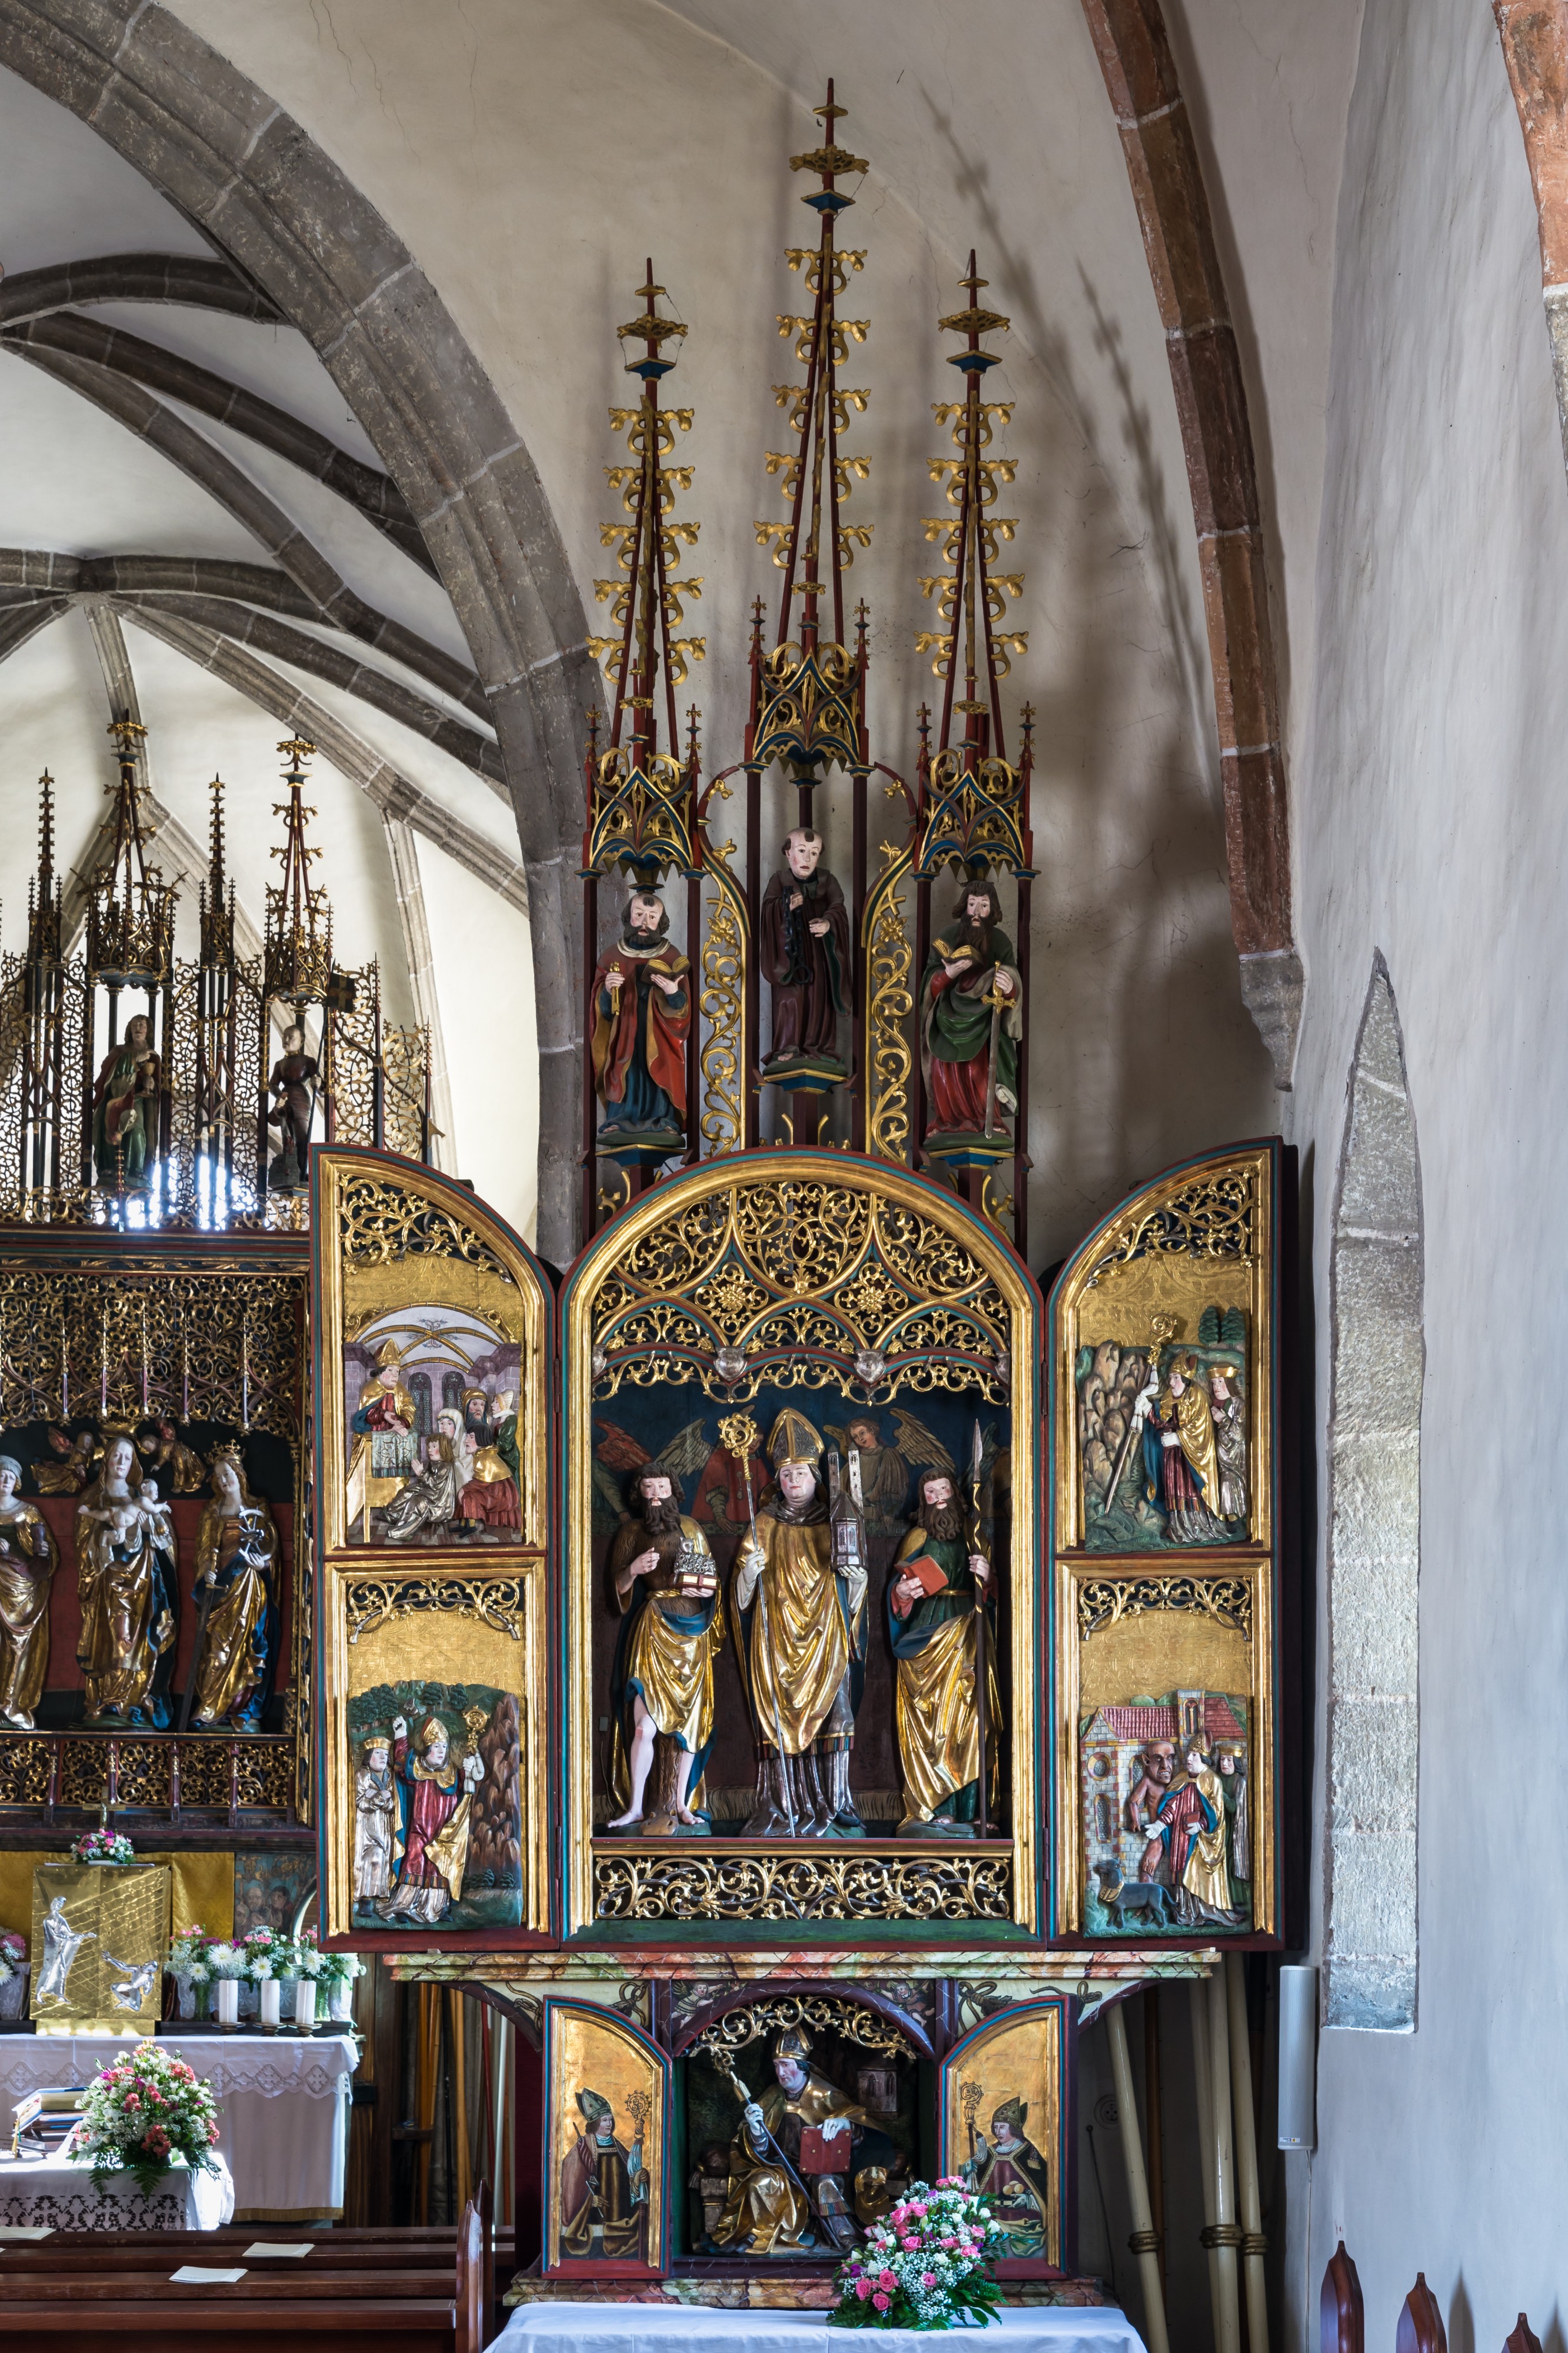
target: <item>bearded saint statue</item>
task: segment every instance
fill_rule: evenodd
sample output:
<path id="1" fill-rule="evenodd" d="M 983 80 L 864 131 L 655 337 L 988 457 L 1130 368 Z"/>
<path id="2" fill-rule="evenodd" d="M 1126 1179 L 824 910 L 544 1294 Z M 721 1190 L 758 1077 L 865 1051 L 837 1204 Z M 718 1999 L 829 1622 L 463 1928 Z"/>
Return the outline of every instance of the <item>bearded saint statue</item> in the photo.
<path id="1" fill-rule="evenodd" d="M 613 1604 L 623 1619 L 612 1674 L 612 1786 L 623 1810 L 608 1827 L 665 1831 L 704 1826 L 690 1799 L 699 1791 L 714 1730 L 713 1662 L 725 1638 L 715 1567 L 704 1531 L 681 1512 L 679 1482 L 650 1462 L 633 1480 L 632 1507 L 612 1538 L 607 1567 Z M 646 1795 L 657 1755 L 660 1764 L 652 1814 L 645 1814 Z"/>
<path id="2" fill-rule="evenodd" d="M 974 1822 L 978 1810 L 977 1635 L 981 1601 L 990 1609 L 990 1562 L 969 1549 L 951 1479 L 945 1472 L 929 1472 L 920 1481 L 920 1510 L 899 1548 L 887 1589 L 889 1628 L 896 1665 L 896 1721 L 904 1782 L 906 1815 L 900 1836 Z M 994 1787 L 1001 1717 L 993 1640 L 986 1643 L 988 1783 Z"/>
<path id="3" fill-rule="evenodd" d="M 593 981 L 591 1055 L 595 1088 L 605 1112 L 601 1134 L 681 1134 L 687 1109 L 686 1046 L 692 1011 L 689 959 L 668 942 L 668 918 L 662 901 L 655 892 L 634 892 L 626 908 L 620 939 L 599 958 Z"/>
<path id="4" fill-rule="evenodd" d="M 731 1594 L 743 1681 L 750 1699 L 757 1758 L 756 1806 L 745 1834 L 857 1835 L 863 1828 L 849 1790 L 849 1762 L 868 1649 L 865 1566 L 840 1577 L 833 1567 L 829 1523 L 816 1472 L 822 1440 L 804 1417 L 788 1408 L 778 1416 L 770 1440 L 775 1487 L 737 1551 Z"/>
<path id="5" fill-rule="evenodd" d="M 932 939 L 921 984 L 921 1034 L 931 1134 L 984 1134 L 997 1130 L 999 1114 L 1016 1113 L 1023 994 L 1012 941 L 1000 927 L 997 894 L 988 881 L 968 882 L 948 925 Z"/>

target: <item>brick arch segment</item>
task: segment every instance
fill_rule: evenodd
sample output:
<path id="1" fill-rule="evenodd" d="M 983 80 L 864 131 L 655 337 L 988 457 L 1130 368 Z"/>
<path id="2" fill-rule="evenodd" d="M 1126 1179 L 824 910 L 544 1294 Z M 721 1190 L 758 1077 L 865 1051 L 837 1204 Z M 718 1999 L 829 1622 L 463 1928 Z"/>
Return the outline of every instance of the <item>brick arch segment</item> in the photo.
<path id="1" fill-rule="evenodd" d="M 1242 994 L 1274 1060 L 1276 1083 L 1288 1088 L 1300 1010 L 1303 973 L 1293 938 L 1288 799 L 1254 450 L 1238 352 L 1198 153 L 1159 0 L 1081 0 L 1120 133 L 1165 338 L 1196 529 L 1221 762 L 1233 935 L 1240 956 Z"/>
<path id="2" fill-rule="evenodd" d="M 501 400 L 434 289 L 382 216 L 284 110 L 155 0 L 0 0 L 0 63 L 79 117 L 184 212 L 313 345 L 381 455 L 413 512 L 469 643 L 501 746 L 528 877 L 541 1077 L 539 1248 L 562 1263 L 574 1255 L 580 1010 L 575 1001 L 577 892 L 571 883 L 581 822 L 582 713 L 599 691 L 598 671 L 585 648 L 586 621 L 558 526 L 532 460 Z"/>

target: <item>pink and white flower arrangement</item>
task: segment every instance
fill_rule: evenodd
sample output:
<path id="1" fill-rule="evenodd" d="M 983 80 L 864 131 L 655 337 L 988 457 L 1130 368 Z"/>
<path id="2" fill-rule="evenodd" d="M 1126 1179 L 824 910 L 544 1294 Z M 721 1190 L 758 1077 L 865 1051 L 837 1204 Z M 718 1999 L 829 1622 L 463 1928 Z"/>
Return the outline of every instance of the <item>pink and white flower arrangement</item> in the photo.
<path id="1" fill-rule="evenodd" d="M 306 1928 L 295 1948 L 299 1974 L 312 1978 L 324 1986 L 331 1987 L 350 1983 L 363 1973 L 363 1964 L 357 1954 L 320 1950 L 316 1930 Z"/>
<path id="2" fill-rule="evenodd" d="M 1001 2293 L 987 2266 L 1001 2248 L 1003 2235 L 986 2203 L 951 2176 L 933 2185 L 915 2181 L 884 2219 L 870 2225 L 863 2243 L 841 2266 L 836 2281 L 840 2301 L 829 2317 L 837 2326 L 890 2327 L 925 2331 L 949 2328 L 961 2320 L 988 2324 L 1001 2302 Z"/>
<path id="3" fill-rule="evenodd" d="M 215 2097 L 209 2086 L 176 2052 L 148 2040 L 96 2075 L 83 2098 L 81 2116 L 66 2147 L 71 2161 L 91 2165 L 96 2186 L 101 2190 L 108 2177 L 118 2170 L 131 2172 L 144 2193 L 150 2193 L 180 2159 L 193 2171 L 218 2169 L 212 2153 L 219 2137 Z"/>
<path id="4" fill-rule="evenodd" d="M 265 1927 L 258 1927 L 248 1932 L 243 1945 L 245 1978 L 258 1986 L 273 1978 L 282 1978 L 296 1973 L 292 1966 L 292 1947 L 289 1940 Z"/>
<path id="5" fill-rule="evenodd" d="M 4 1982 L 26 1966 L 28 1949 L 26 1938 L 16 1932 L 0 1932 L 0 1982 Z"/>
<path id="6" fill-rule="evenodd" d="M 100 1829 L 88 1832 L 72 1842 L 69 1852 L 79 1862 L 120 1865 L 131 1864 L 135 1861 L 135 1852 L 132 1841 L 124 1836 Z"/>

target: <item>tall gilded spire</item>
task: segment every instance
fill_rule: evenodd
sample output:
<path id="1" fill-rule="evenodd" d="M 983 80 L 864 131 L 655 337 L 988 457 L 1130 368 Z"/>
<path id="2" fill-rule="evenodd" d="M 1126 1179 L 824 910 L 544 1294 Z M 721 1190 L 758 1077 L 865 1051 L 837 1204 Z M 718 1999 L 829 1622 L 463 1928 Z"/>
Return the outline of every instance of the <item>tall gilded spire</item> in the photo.
<path id="1" fill-rule="evenodd" d="M 310 885 L 309 871 L 320 853 L 306 839 L 308 822 L 318 812 L 302 802 L 306 759 L 314 755 L 316 746 L 301 739 L 289 739 L 277 746 L 289 763 L 282 779 L 289 789 L 287 802 L 274 805 L 274 813 L 285 818 L 285 840 L 271 852 L 284 869 L 279 883 L 266 887 L 263 995 L 267 1001 L 281 997 L 298 1006 L 324 999 L 331 972 L 331 909 L 324 885 Z"/>
<path id="2" fill-rule="evenodd" d="M 175 892 L 149 860 L 141 819 L 145 787 L 136 778 L 146 729 L 127 716 L 111 721 L 108 731 L 116 741 L 117 777 L 107 788 L 114 795 L 110 852 L 90 883 L 87 940 L 89 979 L 111 986 L 153 987 L 167 978 L 173 963 Z"/>
<path id="3" fill-rule="evenodd" d="M 795 446 L 765 453 L 767 471 L 781 476 L 789 521 L 755 523 L 757 538 L 784 574 L 772 649 L 763 647 L 761 612 L 753 632 L 753 695 L 745 765 L 756 771 L 782 757 L 804 786 L 826 765 L 863 770 L 867 764 L 863 736 L 864 613 L 854 654 L 846 649 L 843 574 L 870 540 L 872 524 L 847 522 L 839 511 L 869 473 L 869 459 L 841 450 L 852 411 L 864 412 L 869 394 L 838 382 L 851 343 L 866 341 L 870 322 L 839 315 L 838 300 L 865 262 L 865 249 L 840 249 L 836 242 L 837 218 L 855 200 L 837 184 L 868 169 L 867 161 L 838 144 L 835 124 L 845 116 L 829 80 L 826 100 L 813 111 L 825 125 L 822 144 L 790 159 L 792 171 L 813 173 L 820 183 L 800 199 L 819 216 L 817 245 L 785 249 L 791 269 L 802 270 L 814 306 L 805 314 L 777 314 L 780 335 L 795 337 L 795 355 L 805 370 L 805 383 L 774 385 L 775 400 L 788 412 Z"/>
<path id="4" fill-rule="evenodd" d="M 705 658 L 706 638 L 674 634 L 684 615 L 684 600 L 701 596 L 702 576 L 677 576 L 681 547 L 694 548 L 701 525 L 672 514 L 677 493 L 691 489 L 695 468 L 668 462 L 678 437 L 691 430 L 693 410 L 659 406 L 658 383 L 677 364 L 666 348 L 686 336 L 686 324 L 660 315 L 655 305 L 668 290 L 655 281 L 650 259 L 639 293 L 645 310 L 616 331 L 629 353 L 625 369 L 642 379 L 642 396 L 635 406 L 610 408 L 611 426 L 626 437 L 629 460 L 605 468 L 611 487 L 620 490 L 626 520 L 601 525 L 601 544 L 618 549 L 616 575 L 595 581 L 598 601 L 609 603 L 617 635 L 586 639 L 590 649 L 610 670 L 613 708 L 604 748 L 592 713 L 587 763 L 589 822 L 584 845 L 584 872 L 602 875 L 617 866 L 651 889 L 670 867 L 692 871 L 691 806 L 696 746 L 682 767 L 674 688 L 686 678 L 688 661 Z M 667 749 L 659 751 L 661 707 Z"/>
<path id="5" fill-rule="evenodd" d="M 701 577 L 672 577 L 680 545 L 695 547 L 700 523 L 671 516 L 677 491 L 689 491 L 695 469 L 667 462 L 679 433 L 690 431 L 693 409 L 659 406 L 658 383 L 677 364 L 674 353 L 666 357 L 664 346 L 687 335 L 685 323 L 660 316 L 654 306 L 668 290 L 654 281 L 651 259 L 638 293 L 646 305 L 641 315 L 616 329 L 624 344 L 643 346 L 626 360 L 626 372 L 643 378 L 643 395 L 635 406 L 609 409 L 614 430 L 625 433 L 631 461 L 605 468 L 611 487 L 620 489 L 626 521 L 601 526 L 601 543 L 617 548 L 618 576 L 595 581 L 596 598 L 611 604 L 611 617 L 621 626 L 617 636 L 587 639 L 591 652 L 612 666 L 615 683 L 609 743 L 618 746 L 628 733 L 653 752 L 658 747 L 658 681 L 662 671 L 668 752 L 679 754 L 674 688 L 687 674 L 687 660 L 705 658 L 706 639 L 671 634 L 685 614 L 682 599 L 700 597 Z"/>
<path id="6" fill-rule="evenodd" d="M 1023 572 L 997 570 L 999 543 L 1014 540 L 1018 522 L 994 512 L 999 487 L 1015 480 L 1016 462 L 993 449 L 994 428 L 1010 423 L 1014 404 L 983 399 L 983 378 L 1001 360 L 981 342 L 1008 330 L 1008 317 L 978 303 L 984 286 L 973 250 L 962 285 L 969 295 L 966 307 L 939 320 L 940 329 L 963 337 L 963 346 L 946 357 L 966 378 L 963 399 L 932 405 L 937 423 L 949 423 L 956 455 L 927 460 L 931 480 L 945 485 L 949 513 L 923 520 L 927 541 L 940 541 L 946 571 L 921 578 L 921 587 L 936 604 L 941 628 L 917 633 L 917 651 L 929 652 L 943 690 L 934 750 L 927 739 L 926 714 L 921 712 L 922 834 L 916 871 L 928 877 L 945 862 L 978 876 L 994 863 L 1023 871 L 1032 857 L 1027 824 L 1032 714 L 1024 707 L 1022 752 L 1016 770 L 1007 765 L 999 686 L 1014 657 L 1027 650 L 1027 632 L 998 627 L 1023 589 Z"/>

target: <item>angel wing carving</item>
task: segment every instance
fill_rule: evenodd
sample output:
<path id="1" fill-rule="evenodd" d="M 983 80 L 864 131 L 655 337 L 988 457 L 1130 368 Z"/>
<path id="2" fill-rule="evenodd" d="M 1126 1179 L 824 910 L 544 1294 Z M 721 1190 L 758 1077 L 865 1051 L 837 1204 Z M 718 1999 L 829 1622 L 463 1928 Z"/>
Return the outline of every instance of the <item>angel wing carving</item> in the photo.
<path id="1" fill-rule="evenodd" d="M 953 1458 L 941 1440 L 914 1416 L 895 1405 L 891 1410 L 896 1431 L 894 1442 L 897 1451 L 916 1469 L 935 1469 L 952 1475 L 955 1469 Z"/>
<path id="2" fill-rule="evenodd" d="M 712 1450 L 712 1441 L 705 1433 L 705 1420 L 700 1417 L 688 1423 L 664 1445 L 649 1465 L 659 1473 L 672 1477 L 689 1477 L 704 1466 Z"/>

